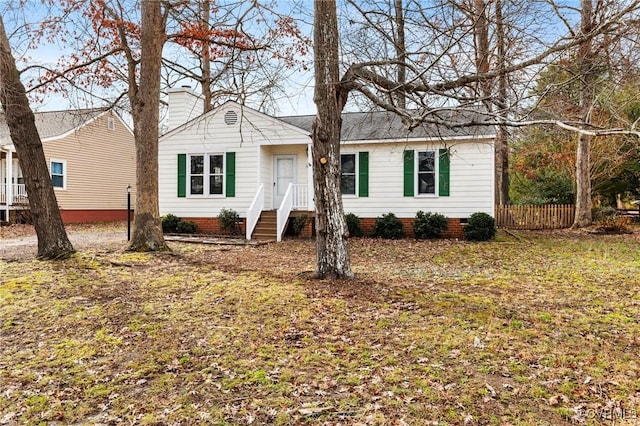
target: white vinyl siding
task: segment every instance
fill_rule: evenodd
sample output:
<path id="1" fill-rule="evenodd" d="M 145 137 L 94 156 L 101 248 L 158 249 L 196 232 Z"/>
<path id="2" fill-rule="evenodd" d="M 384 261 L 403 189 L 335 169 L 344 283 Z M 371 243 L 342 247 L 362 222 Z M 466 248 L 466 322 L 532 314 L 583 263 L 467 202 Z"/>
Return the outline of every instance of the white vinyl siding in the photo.
<path id="1" fill-rule="evenodd" d="M 233 103 L 229 103 L 161 137 L 159 148 L 159 190 L 161 214 L 171 213 L 183 218 L 196 217 L 217 217 L 222 208 L 233 209 L 244 218 L 260 184 L 264 184 L 265 209 L 273 209 L 273 155 L 296 155 L 297 184 L 306 184 L 311 162 L 306 149 L 310 139 L 306 131 L 297 129 L 277 119 Z M 344 142 L 341 148 L 344 154 L 356 153 L 356 194 L 358 194 L 358 153 L 368 152 L 368 196 L 343 196 L 344 211 L 365 218 L 377 217 L 390 212 L 402 218 L 413 218 L 418 210 L 439 213 L 451 218 L 467 218 L 478 210 L 494 215 L 494 152 L 491 138 L 482 141 L 458 139 L 454 141 L 401 140 L 391 143 L 378 141 L 372 142 Z M 236 152 L 235 184 L 236 194 L 234 198 L 194 197 L 178 198 L 177 193 L 177 155 L 183 153 L 204 153 Z M 403 152 L 408 149 L 417 152 L 433 151 L 436 155 L 435 191 L 438 191 L 437 173 L 438 153 L 441 148 L 448 148 L 450 153 L 450 196 L 404 197 Z M 231 108 L 238 112 L 238 124 L 226 125 L 223 116 Z"/>
<path id="2" fill-rule="evenodd" d="M 299 183 L 306 183 L 306 148 L 309 141 L 308 133 L 285 124 L 276 119 L 232 103 L 228 103 L 198 119 L 161 137 L 159 145 L 159 201 L 161 214 L 171 213 L 183 218 L 196 217 L 217 217 L 222 208 L 234 210 L 244 218 L 261 182 L 265 186 L 265 208 L 271 209 L 273 188 L 272 173 L 273 154 L 296 154 L 298 158 L 298 169 L 297 174 Z M 177 155 L 183 153 L 201 154 L 235 152 L 235 197 L 189 196 L 189 180 L 187 180 L 187 198 L 177 197 Z M 224 121 L 225 113 L 230 110 L 237 111 L 238 121 L 235 125 L 227 125 Z M 187 173 L 189 168 L 189 161 L 187 157 Z"/>
<path id="3" fill-rule="evenodd" d="M 436 152 L 445 145 L 435 143 L 428 147 L 424 142 L 402 143 L 346 144 L 348 150 L 369 151 L 369 197 L 343 197 L 344 213 L 353 213 L 363 218 L 377 217 L 390 212 L 401 218 L 413 218 L 418 210 L 439 213 L 451 218 L 468 218 L 472 213 L 480 211 L 494 215 L 494 177 L 493 146 L 490 142 L 458 141 L 447 146 L 450 150 L 450 196 L 446 197 L 429 196 L 419 197 L 405 197 L 403 193 L 404 166 L 403 161 L 403 151 L 413 149 L 417 152 L 430 150 Z"/>

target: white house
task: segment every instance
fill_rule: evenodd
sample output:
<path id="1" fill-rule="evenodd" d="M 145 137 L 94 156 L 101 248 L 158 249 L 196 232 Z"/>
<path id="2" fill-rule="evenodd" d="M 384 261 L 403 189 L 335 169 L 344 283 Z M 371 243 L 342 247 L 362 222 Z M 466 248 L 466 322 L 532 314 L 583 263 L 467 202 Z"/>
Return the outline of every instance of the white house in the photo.
<path id="1" fill-rule="evenodd" d="M 273 215 L 278 227 L 269 238 L 280 240 L 289 215 L 304 212 L 312 217 L 314 211 L 310 135 L 313 116 L 273 117 L 230 101 L 203 115 L 202 99 L 186 87 L 169 91 L 169 130 L 159 140 L 159 179 L 160 211 L 162 215 L 170 213 L 196 223 L 202 231 L 216 232 L 220 229 L 216 219 L 222 209 L 232 209 L 240 214 L 247 238 L 268 238 L 256 223 L 267 223 Z M 371 229 L 376 217 L 392 212 L 404 222 L 406 231 L 411 234 L 411 223 L 418 210 L 443 214 L 450 219 L 449 236 L 460 236 L 462 224 L 474 212 L 494 213 L 494 129 L 486 126 L 460 127 L 452 128 L 440 125 L 423 125 L 409 132 L 397 116 L 384 112 L 344 113 L 343 119 L 341 155 L 343 201 L 345 212 L 359 215 L 364 229 Z"/>

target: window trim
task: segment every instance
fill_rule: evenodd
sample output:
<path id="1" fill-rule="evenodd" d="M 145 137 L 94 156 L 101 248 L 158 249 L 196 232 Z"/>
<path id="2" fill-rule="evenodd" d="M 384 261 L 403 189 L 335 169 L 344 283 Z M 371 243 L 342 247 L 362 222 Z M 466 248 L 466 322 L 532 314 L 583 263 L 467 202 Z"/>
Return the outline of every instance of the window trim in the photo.
<path id="1" fill-rule="evenodd" d="M 425 198 L 434 198 L 439 197 L 439 150 L 436 148 L 414 148 L 414 197 Z M 421 152 L 429 152 L 433 153 L 434 165 L 433 175 L 434 175 L 434 193 L 420 193 L 419 190 L 419 158 Z"/>
<path id="2" fill-rule="evenodd" d="M 353 174 L 355 178 L 354 187 L 354 194 L 346 194 L 342 192 L 342 186 L 341 189 L 341 193 L 343 197 L 350 198 L 359 198 L 359 152 L 355 151 L 349 151 L 340 153 L 341 159 L 340 157 L 341 175 L 340 173 L 342 183 L 342 155 L 354 155 L 354 172 Z"/>
<path id="3" fill-rule="evenodd" d="M 49 173 L 52 185 L 55 190 L 63 190 L 61 191 L 67 190 L 67 176 L 68 172 L 67 167 L 67 161 L 62 159 L 50 158 L 49 161 Z M 53 163 L 57 163 L 62 164 L 63 171 L 61 176 L 62 176 L 63 183 L 62 187 L 54 185 L 53 180 Z M 56 176 L 60 176 L 58 173 Z"/>
<path id="4" fill-rule="evenodd" d="M 226 198 L 226 183 L 227 177 L 226 172 L 227 164 L 225 152 L 207 152 L 205 153 L 187 153 L 186 156 L 187 169 L 186 178 L 186 198 Z M 193 194 L 191 191 L 191 179 L 192 175 L 191 168 L 191 158 L 198 156 L 203 156 L 203 175 L 197 174 L 193 176 L 203 176 L 203 194 Z M 222 176 L 222 194 L 210 194 L 210 177 L 218 175 Z M 211 174 L 210 169 L 210 157 L 217 155 L 222 156 L 222 170 L 220 174 Z"/>

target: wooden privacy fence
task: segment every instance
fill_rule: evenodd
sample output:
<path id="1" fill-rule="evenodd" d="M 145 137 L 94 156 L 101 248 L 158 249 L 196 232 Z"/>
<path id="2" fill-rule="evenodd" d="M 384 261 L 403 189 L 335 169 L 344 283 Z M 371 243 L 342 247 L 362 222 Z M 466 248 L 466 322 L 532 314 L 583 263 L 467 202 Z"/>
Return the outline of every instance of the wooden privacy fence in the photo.
<path id="1" fill-rule="evenodd" d="M 575 205 L 496 205 L 496 224 L 498 228 L 521 230 L 533 230 L 569 228 L 573 224 L 575 212 Z"/>

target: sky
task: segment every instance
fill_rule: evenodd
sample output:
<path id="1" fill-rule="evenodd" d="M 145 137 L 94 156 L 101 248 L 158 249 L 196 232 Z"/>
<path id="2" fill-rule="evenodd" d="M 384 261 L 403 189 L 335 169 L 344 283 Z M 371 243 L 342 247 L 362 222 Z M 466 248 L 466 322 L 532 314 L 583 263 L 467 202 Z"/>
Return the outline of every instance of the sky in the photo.
<path id="1" fill-rule="evenodd" d="M 47 17 L 48 9 L 38 0 L 27 0 L 25 6 L 20 8 L 14 7 L 19 3 L 15 0 L 0 1 L 0 10 L 12 44 L 12 48 L 20 69 L 31 62 L 50 66 L 55 64 L 60 57 L 72 53 L 59 41 L 41 45 L 36 49 L 26 49 L 24 41 L 24 32 L 18 23 L 38 23 Z M 286 96 L 279 96 L 272 107 L 278 115 L 292 115 L 315 114 L 315 107 L 313 100 L 313 75 L 309 70 L 305 71 L 299 68 L 286 70 L 284 91 Z M 49 93 L 45 96 L 39 96 L 37 101 L 32 101 L 32 108 L 36 111 L 46 111 L 103 106 L 100 100 L 85 96 L 70 99 L 58 94 Z M 276 7 L 287 12 L 297 12 L 289 5 L 294 5 L 293 1 L 280 1 Z M 300 24 L 302 31 L 310 34 L 311 28 L 303 19 Z M 191 80 L 179 81 L 179 85 L 189 85 L 197 89 L 195 81 Z M 302 0 L 302 4 L 306 7 L 306 3 L 311 4 L 309 0 Z M 28 62 L 22 62 L 26 57 Z M 22 56 L 25 51 L 27 56 Z"/>
<path id="2" fill-rule="evenodd" d="M 286 78 L 281 79 L 287 82 L 284 86 L 285 96 L 280 96 L 276 102 L 276 115 L 287 115 L 315 114 L 315 107 L 313 100 L 313 77 L 311 69 L 305 71 L 298 69 L 288 70 Z M 41 0 L 27 0 L 25 7 L 19 8 L 12 7 L 18 4 L 18 0 L 0 1 L 0 11 L 7 27 L 11 28 L 12 23 L 25 21 L 35 23 L 42 21 L 47 15 L 47 9 L 43 7 Z M 312 5 L 311 0 L 281 0 L 276 5 L 276 10 L 292 14 L 296 17 L 303 32 L 310 36 L 311 32 L 311 13 L 309 9 Z M 34 110 L 57 110 L 78 107 L 100 106 L 95 99 L 80 100 L 76 99 L 69 100 L 59 95 L 49 94 L 42 102 L 33 104 Z M 41 46 L 37 49 L 29 52 L 30 57 L 37 62 L 47 64 L 53 64 L 61 55 L 70 53 L 60 41 Z M 180 85 L 186 84 L 198 89 L 193 81 L 184 80 L 179 82 Z M 24 52 L 24 44 L 19 44 L 13 49 L 17 52 Z M 576 0 L 571 0 L 564 3 L 575 4 Z M 237 0 L 217 0 L 219 1 L 232 2 Z M 548 32 L 554 32 L 549 27 Z"/>

